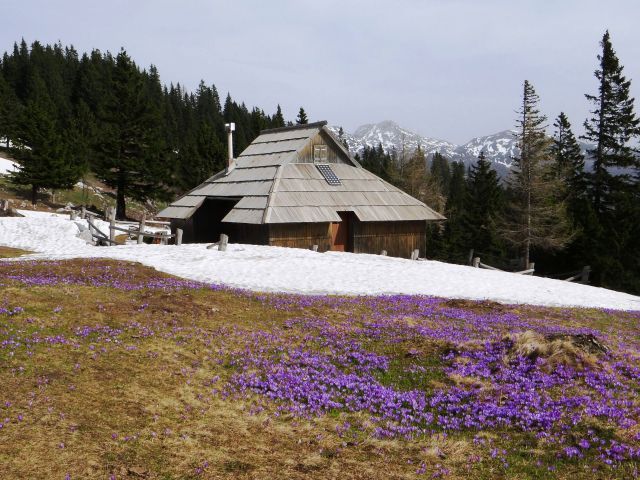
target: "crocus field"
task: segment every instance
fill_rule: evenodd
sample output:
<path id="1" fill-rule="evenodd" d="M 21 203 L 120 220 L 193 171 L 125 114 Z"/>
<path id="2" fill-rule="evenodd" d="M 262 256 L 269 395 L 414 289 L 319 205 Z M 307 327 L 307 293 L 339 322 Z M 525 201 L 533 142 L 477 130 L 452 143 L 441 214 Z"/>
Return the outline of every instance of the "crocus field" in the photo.
<path id="1" fill-rule="evenodd" d="M 0 261 L 0 478 L 148 478 L 152 479 L 261 478 L 638 478 L 640 462 L 640 312 L 548 308 L 412 296 L 351 297 L 262 294 L 178 279 L 134 263 L 99 260 L 37 261 Z"/>

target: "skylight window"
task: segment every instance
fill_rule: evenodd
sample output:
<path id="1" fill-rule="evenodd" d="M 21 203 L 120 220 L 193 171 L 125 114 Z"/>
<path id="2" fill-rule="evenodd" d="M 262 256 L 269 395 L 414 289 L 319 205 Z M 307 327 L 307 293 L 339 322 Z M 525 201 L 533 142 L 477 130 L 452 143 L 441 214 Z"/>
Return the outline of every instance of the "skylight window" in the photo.
<path id="1" fill-rule="evenodd" d="M 326 164 L 317 164 L 316 167 L 323 176 L 329 185 L 336 186 L 342 185 L 340 180 L 332 169 L 330 165 Z"/>

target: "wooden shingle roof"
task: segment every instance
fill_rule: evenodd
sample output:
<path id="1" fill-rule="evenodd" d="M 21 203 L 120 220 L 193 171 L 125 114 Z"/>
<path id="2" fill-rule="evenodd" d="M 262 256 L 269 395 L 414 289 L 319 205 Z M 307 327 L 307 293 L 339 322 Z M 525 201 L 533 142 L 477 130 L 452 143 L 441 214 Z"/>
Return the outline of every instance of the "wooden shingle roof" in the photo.
<path id="1" fill-rule="evenodd" d="M 274 223 L 340 222 L 338 211 L 352 211 L 362 221 L 444 220 L 444 217 L 423 203 L 398 189 L 360 166 L 326 126 L 326 122 L 263 131 L 236 159 L 234 168 L 228 173 L 220 172 L 175 201 L 157 215 L 161 217 L 182 219 L 189 218 L 202 204 L 207 197 L 237 199 L 239 203 L 224 217 L 223 222 L 259 224 Z M 313 163 L 300 163 L 299 155 L 320 132 L 332 148 L 336 150 L 346 163 L 331 163 L 331 168 L 340 181 L 338 185 L 330 185 Z"/>

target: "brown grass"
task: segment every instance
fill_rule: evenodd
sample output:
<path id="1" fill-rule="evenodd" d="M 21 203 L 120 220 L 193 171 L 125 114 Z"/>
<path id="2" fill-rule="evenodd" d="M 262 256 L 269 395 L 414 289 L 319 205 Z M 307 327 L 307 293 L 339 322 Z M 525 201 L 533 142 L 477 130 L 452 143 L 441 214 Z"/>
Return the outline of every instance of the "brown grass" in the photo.
<path id="1" fill-rule="evenodd" d="M 8 247 L 2 246 L 0 246 L 0 258 L 14 258 L 31 253 L 33 253 L 25 250 Z"/>
<path id="2" fill-rule="evenodd" d="M 587 348 L 579 343 L 574 337 L 566 336 L 562 337 L 546 336 L 536 332 L 528 330 L 508 337 L 512 342 L 512 346 L 505 360 L 509 360 L 517 356 L 527 357 L 532 359 L 543 358 L 545 361 L 545 368 L 551 371 L 558 365 L 562 365 L 584 370 L 585 367 L 594 368 L 599 365 L 598 359 L 595 353 L 590 352 Z"/>
<path id="3" fill-rule="evenodd" d="M 25 307 L 24 314 L 0 318 L 0 330 L 22 336 L 35 332 L 41 335 L 72 334 L 76 328 L 88 325 L 107 325 L 118 329 L 137 321 L 158 333 L 148 337 L 124 332 L 117 346 L 98 342 L 94 351 L 87 350 L 92 340 L 83 341 L 80 349 L 40 344 L 28 355 L 21 351 L 10 357 L 0 348 L 0 416 L 12 419 L 0 432 L 0 478 L 63 479 L 68 472 L 73 479 L 136 478 L 159 479 L 403 479 L 416 478 L 416 470 L 423 461 L 428 471 L 422 478 L 431 478 L 438 465 L 448 468 L 450 479 L 529 478 L 508 475 L 489 460 L 477 465 L 469 460 L 478 451 L 469 432 L 436 435 L 416 440 L 381 440 L 369 437 L 339 438 L 335 428 L 347 419 L 341 414 L 305 420 L 284 415 L 277 418 L 268 412 L 251 414 L 251 401 L 242 399 L 224 399 L 203 386 L 212 376 L 229 374 L 225 367 L 215 363 L 205 345 L 191 333 L 197 329 L 215 333 L 217 328 L 233 326 L 248 331 L 273 328 L 288 319 L 308 312 L 275 310 L 257 300 L 228 291 L 193 290 L 183 291 L 138 290 L 132 291 L 80 286 L 33 287 L 11 284 L 0 289 L 0 304 Z M 152 269 L 129 263 L 100 260 L 76 260 L 61 262 L 26 262 L 20 267 L 25 274 L 51 273 L 70 275 L 99 266 L 128 269 L 128 280 L 138 282 L 166 276 Z M 514 352 L 559 359 L 561 355 L 583 356 L 563 340 L 550 341 L 530 333 L 514 337 Z M 321 306 L 313 308 L 313 314 L 339 322 L 346 318 L 346 313 Z M 436 343 L 413 345 L 422 357 L 431 357 L 447 346 Z M 518 441 L 515 435 L 508 439 L 498 433 L 480 433 L 498 446 L 501 442 L 511 445 Z M 570 469 L 554 473 L 554 478 L 589 478 L 590 472 L 577 472 Z M 404 346 L 395 353 L 403 359 L 407 354 Z M 5 401 L 12 402 L 13 408 L 1 411 Z M 522 453 L 534 450 L 523 441 Z M 207 461 L 208 465 L 198 476 L 195 471 Z M 17 411 L 25 415 L 21 423 L 16 420 Z M 170 338 L 167 332 L 179 332 Z"/>

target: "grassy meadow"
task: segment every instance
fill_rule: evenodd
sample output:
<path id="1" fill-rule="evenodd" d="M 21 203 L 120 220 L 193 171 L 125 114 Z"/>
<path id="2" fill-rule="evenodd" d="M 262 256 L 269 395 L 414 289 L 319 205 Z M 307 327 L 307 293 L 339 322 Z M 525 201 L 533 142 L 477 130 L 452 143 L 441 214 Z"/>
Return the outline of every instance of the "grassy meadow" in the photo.
<path id="1" fill-rule="evenodd" d="M 137 264 L 102 260 L 34 261 L 0 261 L 0 462 L 3 478 L 89 479 L 339 478 L 370 479 L 406 478 L 523 479 L 635 478 L 640 467 L 640 313 L 531 307 L 424 297 L 322 297 L 252 293 L 178 279 Z M 3 248 L 1 257 L 20 255 Z"/>

